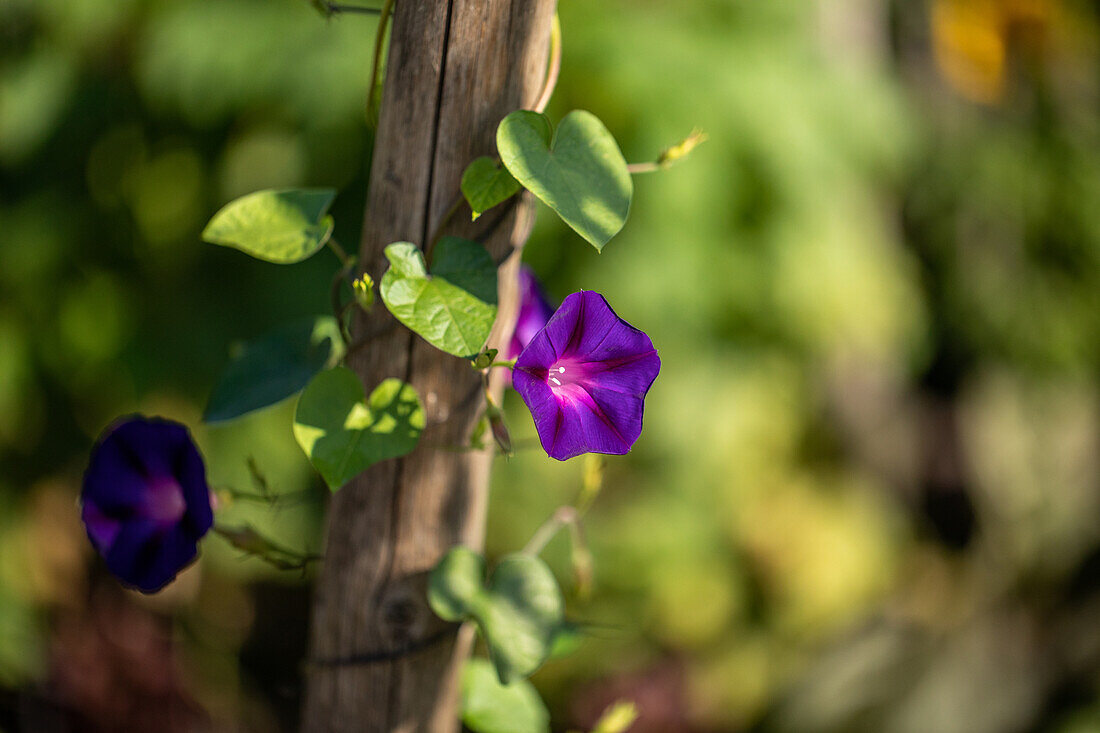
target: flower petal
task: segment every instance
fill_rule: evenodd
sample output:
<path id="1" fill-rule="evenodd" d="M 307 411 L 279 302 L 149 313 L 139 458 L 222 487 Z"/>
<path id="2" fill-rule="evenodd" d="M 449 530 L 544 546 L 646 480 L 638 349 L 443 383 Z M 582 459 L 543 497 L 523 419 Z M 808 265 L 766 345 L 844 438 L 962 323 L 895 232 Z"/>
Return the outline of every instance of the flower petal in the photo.
<path id="1" fill-rule="evenodd" d="M 581 291 L 567 296 L 545 328 L 556 354 L 562 358 L 571 356 L 588 354 L 600 345 L 620 320 L 607 304 L 601 294 L 591 291 Z"/>
<path id="2" fill-rule="evenodd" d="M 94 447 L 85 473 L 81 497 L 82 517 L 92 544 L 104 558 L 108 568 L 125 583 L 147 592 L 157 591 L 197 556 L 197 543 L 213 524 L 211 500 L 202 459 L 186 428 L 181 424 L 161 419 L 134 416 L 109 428 Z"/>
<path id="3" fill-rule="evenodd" d="M 581 291 L 566 298 L 542 331 L 534 337 L 517 360 L 513 372 L 513 385 L 530 409 L 543 447 L 552 458 L 564 460 L 586 452 L 621 454 L 629 451 L 641 432 L 645 396 L 659 372 L 660 360 L 648 336 L 619 318 L 599 293 Z"/>
<path id="4" fill-rule="evenodd" d="M 108 569 L 125 584 L 132 586 L 146 593 L 151 593 L 161 589 L 175 578 L 177 574 L 196 558 L 198 551 L 195 538 L 178 525 L 165 531 L 157 523 L 150 520 L 138 520 L 126 523 L 104 557 Z"/>
<path id="5" fill-rule="evenodd" d="M 520 268 L 519 279 L 520 305 L 516 324 L 506 357 L 510 359 L 517 357 L 539 331 L 541 331 L 553 314 L 555 309 L 550 305 L 532 269 L 525 265 Z"/>

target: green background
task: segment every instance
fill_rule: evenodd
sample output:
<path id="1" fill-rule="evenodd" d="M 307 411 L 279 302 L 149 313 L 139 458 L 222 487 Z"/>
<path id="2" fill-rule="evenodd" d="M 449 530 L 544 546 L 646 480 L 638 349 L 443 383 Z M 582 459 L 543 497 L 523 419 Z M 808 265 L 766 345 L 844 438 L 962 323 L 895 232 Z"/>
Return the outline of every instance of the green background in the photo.
<path id="1" fill-rule="evenodd" d="M 619 314 L 651 335 L 663 361 L 635 451 L 607 462 L 604 489 L 588 518 L 596 568 L 593 598 L 569 603 L 570 617 L 592 624 L 579 650 L 535 675 L 558 730 L 588 726 L 613 699 L 635 698 L 642 714 L 633 731 L 1100 731 L 1100 43 L 1095 5 L 1062 0 L 562 0 L 564 70 L 549 116 L 588 108 L 612 130 L 629 162 L 646 161 L 699 126 L 710 140 L 671 171 L 637 177 L 630 220 L 600 255 L 544 207 L 526 256 L 557 300 L 581 288 L 601 291 Z M 200 563 L 157 597 L 124 595 L 93 559 L 74 505 L 90 443 L 115 416 L 136 411 L 173 417 L 193 427 L 216 488 L 250 489 L 249 455 L 283 499 L 272 508 L 220 498 L 226 520 L 252 522 L 287 545 L 317 552 L 326 493 L 291 436 L 293 400 L 224 426 L 203 427 L 202 408 L 232 345 L 290 319 L 326 313 L 334 259 L 325 252 L 296 267 L 272 266 L 199 241 L 205 221 L 229 199 L 261 188 L 335 186 L 336 238 L 357 242 L 370 145 L 363 114 L 376 21 L 356 14 L 325 20 L 296 0 L 8 0 L 0 6 L 0 679 L 0 728 L 38 730 L 56 714 L 110 729 L 191 730 L 196 720 L 247 731 L 292 730 L 297 716 L 310 578 L 274 571 L 210 537 Z M 516 549 L 554 508 L 575 498 L 585 464 L 546 459 L 514 394 L 506 405 L 518 455 L 495 466 L 487 543 L 491 558 Z M 569 586 L 565 540 L 557 539 L 546 555 Z"/>

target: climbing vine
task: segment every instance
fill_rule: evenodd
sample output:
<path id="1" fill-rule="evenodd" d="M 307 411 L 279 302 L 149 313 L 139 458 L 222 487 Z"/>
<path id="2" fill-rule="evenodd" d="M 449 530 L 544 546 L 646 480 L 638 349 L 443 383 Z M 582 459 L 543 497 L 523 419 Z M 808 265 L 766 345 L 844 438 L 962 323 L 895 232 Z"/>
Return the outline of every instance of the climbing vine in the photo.
<path id="1" fill-rule="evenodd" d="M 564 590 L 539 553 L 560 529 L 570 532 L 574 592 L 583 597 L 592 583 L 592 558 L 585 541 L 583 519 L 600 488 L 604 455 L 625 455 L 641 437 L 645 397 L 662 365 L 651 339 L 612 308 L 615 293 L 575 292 L 553 307 L 530 269 L 521 268 L 518 322 L 504 354 L 486 347 L 498 315 L 498 263 L 480 242 L 436 233 L 427 242 L 393 242 L 384 249 L 389 268 L 376 284 L 333 237 L 334 219 L 327 213 L 337 193 L 329 188 L 256 191 L 226 204 L 205 227 L 203 239 L 270 263 L 293 266 L 328 248 L 338 261 L 332 280 L 329 314 L 284 325 L 240 349 L 213 388 L 203 417 L 208 423 L 229 421 L 297 395 L 292 431 L 306 457 L 331 491 L 336 492 L 374 464 L 403 457 L 417 448 L 426 425 L 425 409 L 415 387 L 395 377 L 367 386 L 345 364 L 350 355 L 370 347 L 374 334 L 356 332 L 356 311 L 385 307 L 395 322 L 482 375 L 482 418 L 467 445 L 431 448 L 514 451 L 502 411 L 487 389 L 491 370 L 511 370 L 511 385 L 528 408 L 546 456 L 563 462 L 584 455 L 584 488 L 575 505 L 558 509 L 524 547 L 499 559 L 491 569 L 475 550 L 458 545 L 445 554 L 431 573 L 427 597 L 432 610 L 444 621 L 477 626 L 489 655 L 469 662 L 463 676 L 463 723 L 478 733 L 538 733 L 549 729 L 547 710 L 527 678 L 552 656 L 568 652 L 585 629 L 565 617 Z M 252 528 L 220 525 L 200 454 L 185 426 L 160 418 L 129 415 L 106 429 L 92 450 L 82 489 L 82 514 L 90 540 L 119 581 L 148 594 L 160 590 L 197 557 L 199 544 L 212 529 L 242 551 L 292 571 L 320 559 L 276 544 Z M 584 241 L 601 252 L 626 225 L 631 206 L 635 175 L 660 170 L 685 157 L 704 137 L 696 131 L 649 163 L 629 165 L 610 130 L 592 113 L 576 109 L 555 122 L 544 114 L 560 70 L 562 33 L 554 17 L 546 85 L 532 109 L 513 110 L 496 129 L 496 155 L 470 160 L 444 223 L 465 209 L 472 220 L 526 191 L 541 201 Z M 614 705 L 595 729 L 604 733 L 626 730 L 634 718 L 632 705 Z M 389 0 L 382 9 L 376 63 L 368 96 L 368 118 L 373 118 L 385 26 L 393 7 Z M 320 0 L 309 0 L 324 15 L 365 10 Z M 240 498 L 273 502 L 257 469 L 257 492 L 237 492 Z"/>

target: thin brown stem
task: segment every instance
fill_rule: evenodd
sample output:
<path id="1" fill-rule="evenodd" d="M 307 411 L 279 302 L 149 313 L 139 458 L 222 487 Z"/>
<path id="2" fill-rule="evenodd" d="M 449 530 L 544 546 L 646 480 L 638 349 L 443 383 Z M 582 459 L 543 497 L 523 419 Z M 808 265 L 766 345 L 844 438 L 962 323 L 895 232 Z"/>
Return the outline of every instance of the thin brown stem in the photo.
<path id="1" fill-rule="evenodd" d="M 545 82 L 540 95 L 534 106 L 534 111 L 541 113 L 545 111 L 554 92 L 561 71 L 562 51 L 562 42 L 560 21 L 556 12 L 551 20 L 550 51 L 550 58 Z"/>
<path id="2" fill-rule="evenodd" d="M 642 163 L 638 163 L 628 164 L 627 169 L 629 173 L 636 174 L 658 172 L 662 170 L 661 166 L 655 162 L 646 162 Z"/>

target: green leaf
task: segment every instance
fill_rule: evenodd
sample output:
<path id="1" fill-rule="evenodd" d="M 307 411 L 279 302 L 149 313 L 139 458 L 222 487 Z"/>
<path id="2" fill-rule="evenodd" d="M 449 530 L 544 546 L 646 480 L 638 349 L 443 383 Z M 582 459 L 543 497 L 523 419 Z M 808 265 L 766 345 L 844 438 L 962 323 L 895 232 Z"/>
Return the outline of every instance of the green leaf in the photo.
<path id="1" fill-rule="evenodd" d="M 495 160 L 487 156 L 483 156 L 474 160 L 465 170 L 461 180 L 461 189 L 472 211 L 472 219 L 476 220 L 483 212 L 504 201 L 519 191 L 521 187 L 512 175 Z"/>
<path id="2" fill-rule="evenodd" d="M 521 110 L 509 114 L 500 124 L 497 131 L 497 147 L 505 167 L 526 188 L 556 212 L 567 224 L 599 250 L 624 226 L 629 211 L 633 190 L 631 177 L 625 161 L 614 138 L 600 120 L 587 111 L 574 111 L 565 116 L 552 137 L 550 123 L 543 114 Z"/>
<path id="3" fill-rule="evenodd" d="M 326 213 L 336 194 L 333 189 L 288 189 L 284 190 L 265 190 L 246 195 L 231 202 L 218 211 L 204 229 L 202 236 L 206 242 L 235 248 L 264 261 L 280 264 L 292 264 L 309 258 L 325 245 L 332 233 L 334 222 Z"/>
<path id="4" fill-rule="evenodd" d="M 476 733 L 549 733 L 549 712 L 532 684 L 526 680 L 518 680 L 509 685 L 501 684 L 491 664 L 485 659 L 475 658 L 468 661 L 463 669 L 462 680 L 462 720 L 465 726 Z"/>
<path id="5" fill-rule="evenodd" d="M 447 621 L 461 621 L 472 613 L 474 607 L 484 594 L 485 562 L 481 555 L 463 546 L 456 546 L 449 551 L 433 569 L 429 577 L 428 596 L 429 605 L 440 618 Z"/>
<path id="6" fill-rule="evenodd" d="M 202 419 L 209 423 L 230 420 L 276 403 L 297 393 L 307 385 L 311 378 L 335 360 L 342 345 L 334 317 L 324 316 L 288 323 L 243 346 L 226 367 L 211 394 Z"/>
<path id="7" fill-rule="evenodd" d="M 548 566 L 540 559 L 532 555 L 517 553 L 504 557 L 493 571 L 489 581 L 488 592 L 491 602 L 482 607 L 476 617 L 485 636 L 490 655 L 502 683 L 506 684 L 531 674 L 548 658 L 558 629 L 563 621 L 564 605 L 560 587 Z"/>
<path id="8" fill-rule="evenodd" d="M 373 464 L 410 453 L 416 446 L 425 424 L 425 414 L 417 393 L 410 385 L 393 378 L 384 380 L 367 399 L 359 377 L 343 366 L 317 374 L 299 397 L 293 429 L 296 439 L 314 467 L 322 476 L 331 490 L 335 491 Z"/>
<path id="9" fill-rule="evenodd" d="M 462 546 L 453 548 L 440 561 L 430 574 L 428 598 L 430 606 L 443 620 L 456 621 L 471 617 L 478 623 L 501 683 L 506 684 L 529 675 L 545 662 L 564 623 L 564 604 L 560 588 L 551 570 L 541 559 L 523 552 L 504 556 L 490 576 L 487 585 L 483 584 L 484 560 L 475 552 Z"/>
<path id="10" fill-rule="evenodd" d="M 558 659 L 566 657 L 572 654 L 580 647 L 584 640 L 584 629 L 577 623 L 564 621 L 555 634 L 549 657 L 551 659 Z"/>
<path id="11" fill-rule="evenodd" d="M 389 245 L 384 252 L 392 265 L 382 278 L 380 289 L 382 300 L 397 319 L 437 348 L 456 356 L 471 358 L 479 353 L 488 338 L 497 313 L 497 276 L 495 263 L 482 245 L 456 237 L 444 237 L 436 245 L 431 275 L 427 271 L 422 251 L 410 242 L 400 242 Z"/>

